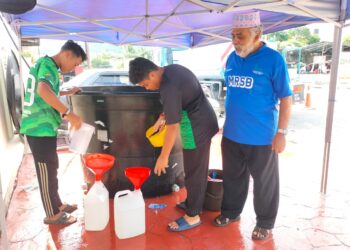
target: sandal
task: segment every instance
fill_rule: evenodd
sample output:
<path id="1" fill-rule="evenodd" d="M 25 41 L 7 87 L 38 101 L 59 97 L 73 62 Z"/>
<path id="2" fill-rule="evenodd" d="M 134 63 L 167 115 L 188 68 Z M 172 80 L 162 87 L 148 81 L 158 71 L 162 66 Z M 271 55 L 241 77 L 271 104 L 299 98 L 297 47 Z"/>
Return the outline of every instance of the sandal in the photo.
<path id="1" fill-rule="evenodd" d="M 75 212 L 73 211 L 77 210 L 78 207 L 77 204 L 71 204 L 73 205 L 67 204 L 63 204 L 63 208 L 59 210 L 62 212 L 69 213 Z"/>
<path id="2" fill-rule="evenodd" d="M 271 230 L 269 229 L 267 229 L 256 226 L 253 231 L 252 234 L 252 239 L 255 240 L 265 240 L 270 236 L 271 232 Z"/>
<path id="3" fill-rule="evenodd" d="M 213 225 L 219 227 L 223 227 L 228 225 L 229 224 L 240 220 L 240 216 L 238 216 L 235 218 L 231 219 L 227 217 L 225 217 L 225 216 L 221 214 L 217 216 L 212 222 Z"/>
<path id="4" fill-rule="evenodd" d="M 178 226 L 177 228 L 173 228 L 168 225 L 168 230 L 174 232 L 179 232 L 191 229 L 197 227 L 203 223 L 200 221 L 194 224 L 190 224 L 186 221 L 184 217 L 181 217 L 174 221 L 176 222 Z"/>
<path id="5" fill-rule="evenodd" d="M 58 218 L 54 219 L 45 218 L 44 221 L 45 224 L 53 224 L 64 225 L 68 225 L 76 222 L 78 220 L 75 217 L 71 216 L 66 213 L 62 212 L 60 212 L 60 216 Z"/>

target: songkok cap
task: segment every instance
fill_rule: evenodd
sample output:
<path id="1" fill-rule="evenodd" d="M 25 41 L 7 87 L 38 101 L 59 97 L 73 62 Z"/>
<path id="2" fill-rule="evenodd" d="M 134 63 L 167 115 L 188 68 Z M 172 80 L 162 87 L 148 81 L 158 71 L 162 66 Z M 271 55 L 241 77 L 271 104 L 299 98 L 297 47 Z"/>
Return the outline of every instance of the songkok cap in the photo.
<path id="1" fill-rule="evenodd" d="M 233 28 L 247 28 L 256 27 L 260 25 L 261 25 L 260 19 L 260 15 L 258 11 L 251 11 L 247 12 L 239 12 L 234 14 L 233 19 Z"/>

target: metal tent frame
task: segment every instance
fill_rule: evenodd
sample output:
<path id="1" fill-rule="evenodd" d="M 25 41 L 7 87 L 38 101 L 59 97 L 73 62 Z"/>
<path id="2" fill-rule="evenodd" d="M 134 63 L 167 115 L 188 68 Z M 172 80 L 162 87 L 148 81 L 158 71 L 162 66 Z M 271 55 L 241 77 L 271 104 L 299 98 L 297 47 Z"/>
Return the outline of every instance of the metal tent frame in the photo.
<path id="1" fill-rule="evenodd" d="M 206 1 L 198 0 L 108 0 L 92 1 L 78 0 L 69 2 L 62 0 L 38 0 L 38 5 L 32 10 L 22 15 L 3 15 L 22 38 L 39 38 L 68 40 L 69 39 L 88 42 L 98 42 L 116 45 L 124 45 L 128 44 L 184 48 L 192 48 L 231 41 L 231 19 L 234 12 L 251 9 L 260 10 L 265 33 L 269 33 L 313 23 L 325 22 L 333 24 L 335 28 L 334 37 L 333 55 L 329 88 L 328 106 L 321 185 L 321 192 L 325 194 L 327 190 L 327 181 L 328 175 L 336 88 L 338 80 L 338 70 L 343 28 L 350 26 L 344 22 L 349 18 L 350 8 L 350 0 L 219 0 Z M 1 196 L 1 228 L 6 235 L 6 230 L 4 218 L 4 204 Z M 2 246 L 7 249 L 6 237 L 3 237 Z M 2 194 L 0 179 L 0 194 Z"/>

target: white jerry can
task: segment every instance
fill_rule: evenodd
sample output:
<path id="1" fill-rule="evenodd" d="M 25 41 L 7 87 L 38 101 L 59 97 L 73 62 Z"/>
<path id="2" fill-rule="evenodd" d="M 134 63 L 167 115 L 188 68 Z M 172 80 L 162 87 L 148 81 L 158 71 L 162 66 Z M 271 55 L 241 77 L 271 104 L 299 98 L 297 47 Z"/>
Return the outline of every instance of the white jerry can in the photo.
<path id="1" fill-rule="evenodd" d="M 84 198 L 84 209 L 85 229 L 89 231 L 100 231 L 104 229 L 107 225 L 109 221 L 109 192 L 101 181 L 96 181 L 87 194 Z"/>
<path id="2" fill-rule="evenodd" d="M 133 237 L 145 233 L 145 205 L 142 193 L 140 190 L 131 191 L 129 190 L 124 190 L 116 193 L 114 200 L 114 211 L 115 229 L 116 235 L 119 239 L 123 239 Z"/>

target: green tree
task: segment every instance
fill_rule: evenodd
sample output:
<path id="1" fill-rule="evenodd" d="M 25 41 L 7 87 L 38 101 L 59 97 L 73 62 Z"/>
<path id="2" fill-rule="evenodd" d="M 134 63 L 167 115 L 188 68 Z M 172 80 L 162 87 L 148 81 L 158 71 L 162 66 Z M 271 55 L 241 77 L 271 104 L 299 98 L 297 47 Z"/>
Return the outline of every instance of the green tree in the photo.
<path id="1" fill-rule="evenodd" d="M 318 35 L 314 35 L 310 33 L 310 30 L 306 27 L 299 27 L 301 28 L 297 28 L 289 30 L 288 29 L 289 40 L 291 43 L 291 44 L 296 46 L 297 47 L 301 47 L 321 41 Z"/>
<path id="2" fill-rule="evenodd" d="M 310 30 L 306 27 L 298 27 L 300 28 L 289 29 L 291 30 L 277 32 L 273 33 L 267 35 L 267 39 L 270 40 L 279 42 L 278 45 L 278 50 L 282 50 L 286 47 L 303 47 L 310 44 L 316 43 L 320 41 L 320 39 L 318 35 L 311 34 Z"/>
<path id="3" fill-rule="evenodd" d="M 346 36 L 345 36 L 343 41 L 344 45 L 348 45 L 349 47 L 350 43 L 350 35 Z"/>
<path id="4" fill-rule="evenodd" d="M 100 55 L 101 59 L 106 60 L 108 60 L 116 58 L 116 55 L 113 53 L 102 53 L 101 57 Z"/>
<path id="5" fill-rule="evenodd" d="M 288 33 L 285 31 L 279 31 L 281 32 L 277 32 L 271 33 L 267 35 L 267 39 L 270 41 L 275 41 L 273 42 L 277 41 L 281 42 L 283 41 L 287 41 L 289 37 L 288 38 Z"/>
<path id="6" fill-rule="evenodd" d="M 100 56 L 98 57 L 97 57 L 91 60 L 91 64 L 93 68 L 110 68 L 112 67 L 109 61 L 109 59 L 107 59 L 101 56 Z"/>
<path id="7" fill-rule="evenodd" d="M 128 45 L 124 47 L 124 54 L 125 58 L 129 58 L 142 57 L 146 58 L 150 60 L 153 60 L 153 51 L 149 48 L 147 47 L 137 46 Z"/>

